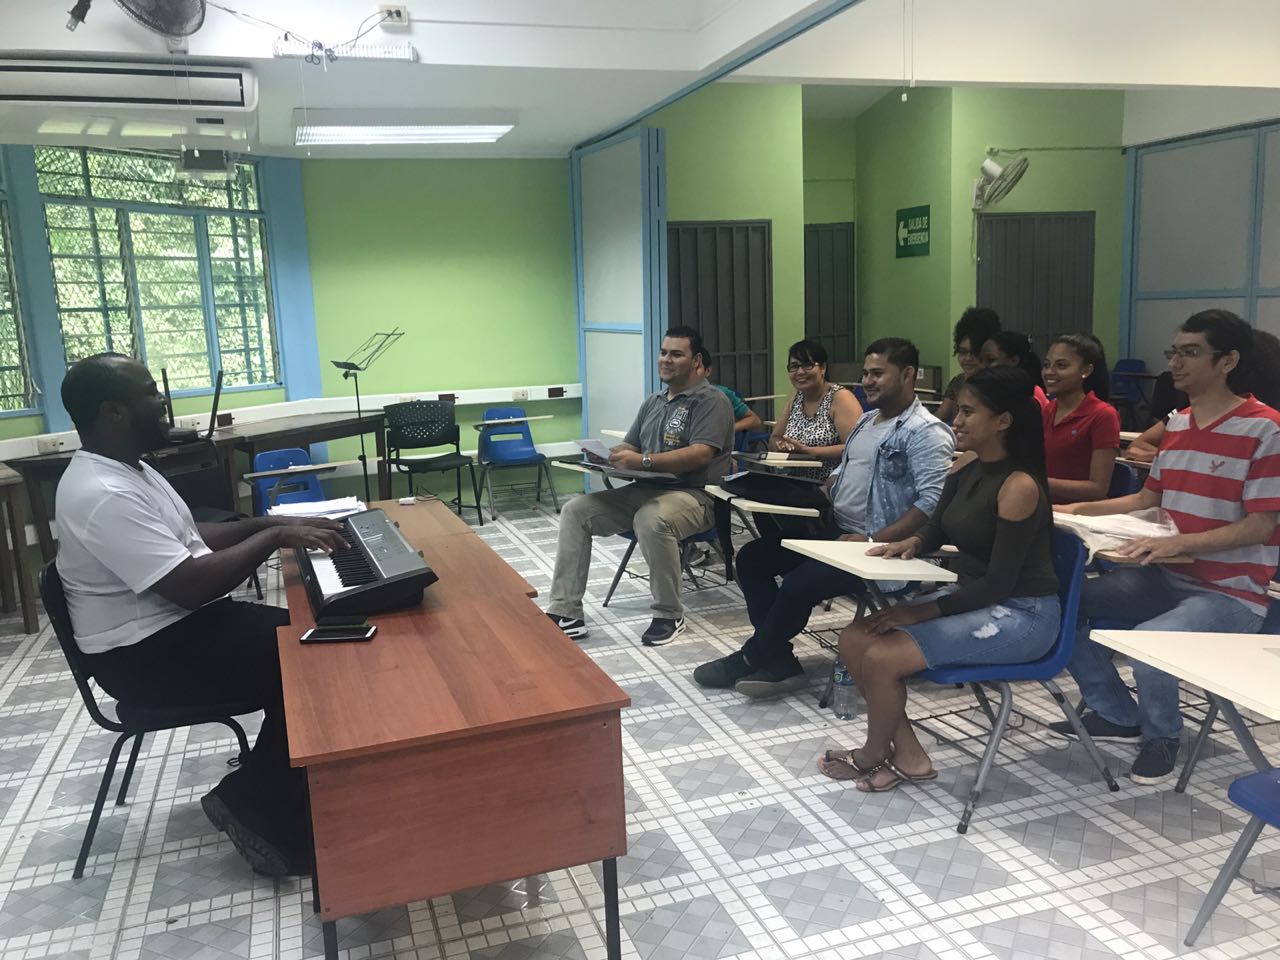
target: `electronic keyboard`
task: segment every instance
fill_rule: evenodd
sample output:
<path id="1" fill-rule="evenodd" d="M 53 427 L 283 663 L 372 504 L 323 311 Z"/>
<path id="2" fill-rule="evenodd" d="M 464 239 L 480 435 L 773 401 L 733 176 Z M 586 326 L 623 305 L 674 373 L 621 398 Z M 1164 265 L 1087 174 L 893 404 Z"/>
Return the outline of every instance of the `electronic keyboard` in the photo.
<path id="1" fill-rule="evenodd" d="M 344 540 L 349 544 L 348 549 L 331 553 L 295 547 L 295 552 L 316 623 L 322 627 L 328 619 L 375 614 L 421 603 L 424 589 L 438 579 L 419 552 L 409 545 L 394 522 L 380 509 L 372 509 L 342 518 Z"/>

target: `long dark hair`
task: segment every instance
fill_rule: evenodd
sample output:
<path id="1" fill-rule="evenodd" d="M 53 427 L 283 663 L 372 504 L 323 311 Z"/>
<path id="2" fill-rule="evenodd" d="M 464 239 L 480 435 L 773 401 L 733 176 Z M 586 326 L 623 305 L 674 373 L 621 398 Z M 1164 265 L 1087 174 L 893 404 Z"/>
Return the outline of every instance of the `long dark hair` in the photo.
<path id="1" fill-rule="evenodd" d="M 989 339 L 1006 355 L 1014 358 L 1018 367 L 1028 376 L 1034 386 L 1043 387 L 1041 371 L 1042 363 L 1034 352 L 1029 338 L 1025 334 L 1015 331 L 1003 330 L 993 334 Z"/>
<path id="2" fill-rule="evenodd" d="M 1034 397 L 1032 381 L 1023 370 L 1011 367 L 988 367 L 977 371 L 964 382 L 961 389 L 969 388 L 982 405 L 996 414 L 1009 413 L 1013 419 L 1004 439 L 1006 452 L 1015 465 L 1032 476 L 1047 490 L 1047 482 L 1042 414 L 1040 405 Z"/>
<path id="3" fill-rule="evenodd" d="M 1053 344 L 1063 344 L 1077 354 L 1085 364 L 1093 365 L 1093 372 L 1084 379 L 1083 388 L 1086 393 L 1092 391 L 1100 400 L 1107 401 L 1110 396 L 1110 381 L 1104 349 L 1098 338 L 1091 333 L 1069 333 L 1059 335 L 1053 340 Z"/>

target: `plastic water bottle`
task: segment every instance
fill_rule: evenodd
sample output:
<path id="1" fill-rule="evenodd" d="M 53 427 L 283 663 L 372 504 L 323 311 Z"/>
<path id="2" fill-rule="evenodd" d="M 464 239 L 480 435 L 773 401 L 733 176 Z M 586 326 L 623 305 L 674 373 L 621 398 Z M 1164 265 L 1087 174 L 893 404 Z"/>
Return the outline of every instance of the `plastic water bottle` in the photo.
<path id="1" fill-rule="evenodd" d="M 832 707 L 834 714 L 838 719 L 847 720 L 853 718 L 857 704 L 857 689 L 851 676 L 841 661 L 837 660 L 833 669 L 833 696 Z"/>

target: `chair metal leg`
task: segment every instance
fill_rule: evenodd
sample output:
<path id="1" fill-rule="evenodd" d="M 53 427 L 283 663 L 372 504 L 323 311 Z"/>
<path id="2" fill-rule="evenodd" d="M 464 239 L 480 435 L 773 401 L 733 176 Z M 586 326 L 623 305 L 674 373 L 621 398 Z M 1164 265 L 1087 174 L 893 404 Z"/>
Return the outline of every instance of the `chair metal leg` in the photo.
<path id="1" fill-rule="evenodd" d="M 117 806 L 124 805 L 129 787 L 135 768 L 145 734 L 139 733 L 134 736 L 134 740 L 116 801 Z"/>
<path id="2" fill-rule="evenodd" d="M 535 493 L 535 500 L 540 503 L 541 501 L 542 486 L 543 480 L 542 462 L 540 461 L 537 468 L 535 470 L 535 478 L 536 482 Z"/>
<path id="3" fill-rule="evenodd" d="M 998 681 L 996 686 L 1002 697 L 986 749 L 980 761 L 974 783 L 957 827 L 957 832 L 961 834 L 966 833 L 972 816 L 978 803 L 988 775 L 993 766 L 1010 717 L 1012 702 L 1012 692 L 1008 682 Z"/>
<path id="4" fill-rule="evenodd" d="M 94 835 L 96 831 L 123 744 L 133 735 L 126 733 L 119 736 L 113 745 L 90 819 L 73 872 L 73 879 L 82 878 Z"/>
<path id="5" fill-rule="evenodd" d="M 255 591 L 257 600 L 264 600 L 264 594 L 259 576 L 256 568 L 252 573 L 250 579 Z"/>
<path id="6" fill-rule="evenodd" d="M 636 547 L 636 541 L 630 541 L 626 551 L 616 571 L 602 606 L 607 607 L 611 599 L 633 553 Z"/>
<path id="7" fill-rule="evenodd" d="M 239 750 L 239 761 L 242 765 L 247 761 L 250 750 L 247 740 L 246 734 L 242 726 L 233 718 L 226 718 L 223 723 L 231 729 L 237 738 Z"/>
<path id="8" fill-rule="evenodd" d="M 457 512 L 460 518 L 462 515 L 461 484 L 461 467 L 455 468 L 456 494 L 456 498 Z"/>
<path id="9" fill-rule="evenodd" d="M 1245 827 L 1201 905 L 1200 909 L 1190 927 L 1184 942 L 1186 946 L 1191 947 L 1221 901 L 1249 854 L 1265 825 L 1265 821 L 1255 815 Z"/>
<path id="10" fill-rule="evenodd" d="M 980 705 L 987 717 L 993 727 L 997 719 L 985 690 L 980 683 L 972 683 L 970 685 Z"/>
<path id="11" fill-rule="evenodd" d="M 826 686 L 824 691 L 820 696 L 818 702 L 819 709 L 827 709 L 831 704 L 834 692 L 835 672 L 835 662 L 834 660 L 828 672 L 828 677 Z"/>
<path id="12" fill-rule="evenodd" d="M 480 486 L 482 490 L 487 490 L 490 506 L 491 519 L 496 521 L 497 517 L 492 480 L 493 469 L 491 465 L 486 463 L 481 465 Z"/>
<path id="13" fill-rule="evenodd" d="M 550 471 L 549 464 L 545 461 L 540 461 L 540 467 L 546 474 L 547 487 L 550 493 L 554 507 L 557 513 L 561 512 L 554 483 L 554 479 Z"/>
<path id="14" fill-rule="evenodd" d="M 474 468 L 474 464 L 468 464 L 468 468 L 470 476 L 475 506 L 477 511 L 479 526 L 483 527 L 484 523 L 480 489 L 476 476 Z M 491 508 L 492 506 L 492 492 L 491 494 Z M 459 499 L 460 507 L 461 512 L 461 502 Z"/>
<path id="15" fill-rule="evenodd" d="M 1203 747 L 1211 732 L 1219 711 L 1217 700 L 1210 699 L 1205 718 L 1194 740 L 1184 763 L 1183 769 L 1174 788 L 1174 792 L 1183 793 L 1193 774 Z"/>
<path id="16" fill-rule="evenodd" d="M 1119 787 L 1095 743 L 1082 724 L 1079 714 L 1066 698 L 1054 680 L 1042 680 L 1042 684 L 1055 699 L 1086 751 L 1092 762 L 1102 775 L 1110 792 L 1117 792 Z"/>
<path id="17" fill-rule="evenodd" d="M 695 590 L 701 590 L 700 578 L 696 575 L 694 571 L 687 561 L 684 550 L 684 544 L 680 544 L 680 561 L 683 572 L 689 578 L 693 585 Z"/>

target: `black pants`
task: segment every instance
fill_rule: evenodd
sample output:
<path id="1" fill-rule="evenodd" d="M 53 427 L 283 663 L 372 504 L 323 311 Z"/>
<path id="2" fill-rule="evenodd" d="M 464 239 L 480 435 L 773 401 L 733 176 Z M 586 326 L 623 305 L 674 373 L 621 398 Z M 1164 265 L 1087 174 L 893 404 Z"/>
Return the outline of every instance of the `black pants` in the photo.
<path id="1" fill-rule="evenodd" d="M 87 657 L 95 678 L 105 691 L 122 702 L 159 708 L 244 701 L 265 712 L 263 722 L 247 763 L 226 777 L 216 790 L 241 823 L 292 856 L 306 855 L 307 841 L 304 771 L 289 767 L 281 678 L 276 641 L 276 628 L 288 623 L 288 611 L 277 607 L 225 599 L 209 604 L 138 643 Z"/>
<path id="2" fill-rule="evenodd" d="M 864 591 L 865 587 L 861 578 L 782 547 L 779 539 L 769 537 L 752 541 L 739 551 L 737 561 L 737 577 L 743 593 L 754 632 L 741 649 L 751 666 L 761 667 L 794 657 L 791 642 L 806 626 L 814 606 L 828 599 Z"/>

